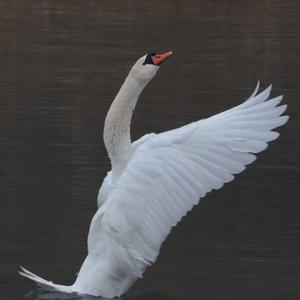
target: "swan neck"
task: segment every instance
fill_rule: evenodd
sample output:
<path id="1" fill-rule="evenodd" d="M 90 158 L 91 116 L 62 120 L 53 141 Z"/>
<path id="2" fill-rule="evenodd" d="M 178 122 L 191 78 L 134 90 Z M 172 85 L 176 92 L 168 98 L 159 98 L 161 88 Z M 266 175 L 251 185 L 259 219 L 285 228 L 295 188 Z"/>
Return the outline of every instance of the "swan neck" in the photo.
<path id="1" fill-rule="evenodd" d="M 132 149 L 130 133 L 130 128 L 132 113 L 135 108 L 138 98 L 146 85 L 138 81 L 129 73 L 123 84 L 110 107 L 105 120 L 104 131 L 104 141 L 107 152 L 112 164 L 112 169 L 115 176 L 119 176 L 125 168 L 132 154 Z"/>

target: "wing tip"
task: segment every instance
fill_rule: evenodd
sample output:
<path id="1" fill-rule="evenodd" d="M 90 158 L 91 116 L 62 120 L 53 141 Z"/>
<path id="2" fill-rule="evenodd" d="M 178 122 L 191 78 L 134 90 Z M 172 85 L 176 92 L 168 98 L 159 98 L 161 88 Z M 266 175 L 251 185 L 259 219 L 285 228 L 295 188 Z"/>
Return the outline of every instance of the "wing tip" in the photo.
<path id="1" fill-rule="evenodd" d="M 280 116 L 280 118 L 282 121 L 280 126 L 284 125 L 285 124 L 289 121 L 290 117 L 289 115 L 283 115 L 285 116 Z"/>
<path id="2" fill-rule="evenodd" d="M 249 100 L 256 96 L 260 86 L 260 80 L 257 81 L 257 82 L 254 90 L 247 100 Z"/>

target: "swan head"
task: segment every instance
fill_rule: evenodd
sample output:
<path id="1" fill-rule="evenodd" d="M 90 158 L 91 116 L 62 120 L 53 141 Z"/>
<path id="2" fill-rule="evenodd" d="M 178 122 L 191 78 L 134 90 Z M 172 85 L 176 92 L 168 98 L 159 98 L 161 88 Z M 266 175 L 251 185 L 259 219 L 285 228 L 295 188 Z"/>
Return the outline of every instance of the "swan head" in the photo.
<path id="1" fill-rule="evenodd" d="M 173 55 L 173 51 L 168 51 L 166 52 L 161 54 L 151 53 L 145 55 L 138 59 L 131 69 L 130 74 L 135 80 L 142 84 L 147 84 L 156 74 L 162 64 L 172 55 Z"/>

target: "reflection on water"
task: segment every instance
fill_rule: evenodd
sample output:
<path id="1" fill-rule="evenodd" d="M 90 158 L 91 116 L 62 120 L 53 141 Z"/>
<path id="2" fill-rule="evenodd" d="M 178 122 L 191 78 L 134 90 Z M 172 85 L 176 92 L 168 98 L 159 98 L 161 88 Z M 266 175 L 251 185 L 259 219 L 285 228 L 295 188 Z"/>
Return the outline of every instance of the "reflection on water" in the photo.
<path id="1" fill-rule="evenodd" d="M 55 292 L 51 293 L 47 292 L 40 288 L 36 288 L 27 293 L 24 297 L 29 300 L 96 300 L 107 299 L 102 297 L 95 297 L 87 295 L 65 294 L 66 293 Z M 161 293 L 153 292 L 146 292 L 140 293 L 132 291 L 118 299 L 123 300 L 176 300 L 176 298 L 172 296 Z"/>

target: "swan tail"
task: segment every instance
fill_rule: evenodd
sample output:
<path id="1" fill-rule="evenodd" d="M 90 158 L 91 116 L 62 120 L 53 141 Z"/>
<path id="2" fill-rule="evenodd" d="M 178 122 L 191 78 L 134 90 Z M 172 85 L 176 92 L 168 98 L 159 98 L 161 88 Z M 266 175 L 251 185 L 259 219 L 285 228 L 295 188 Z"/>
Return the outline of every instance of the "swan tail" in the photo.
<path id="1" fill-rule="evenodd" d="M 37 285 L 44 289 L 44 290 L 52 292 L 55 291 L 67 293 L 72 293 L 72 286 L 68 286 L 60 285 L 56 284 L 51 281 L 48 281 L 40 277 L 20 266 L 21 270 L 22 271 L 18 271 L 19 274 L 37 283 Z"/>

